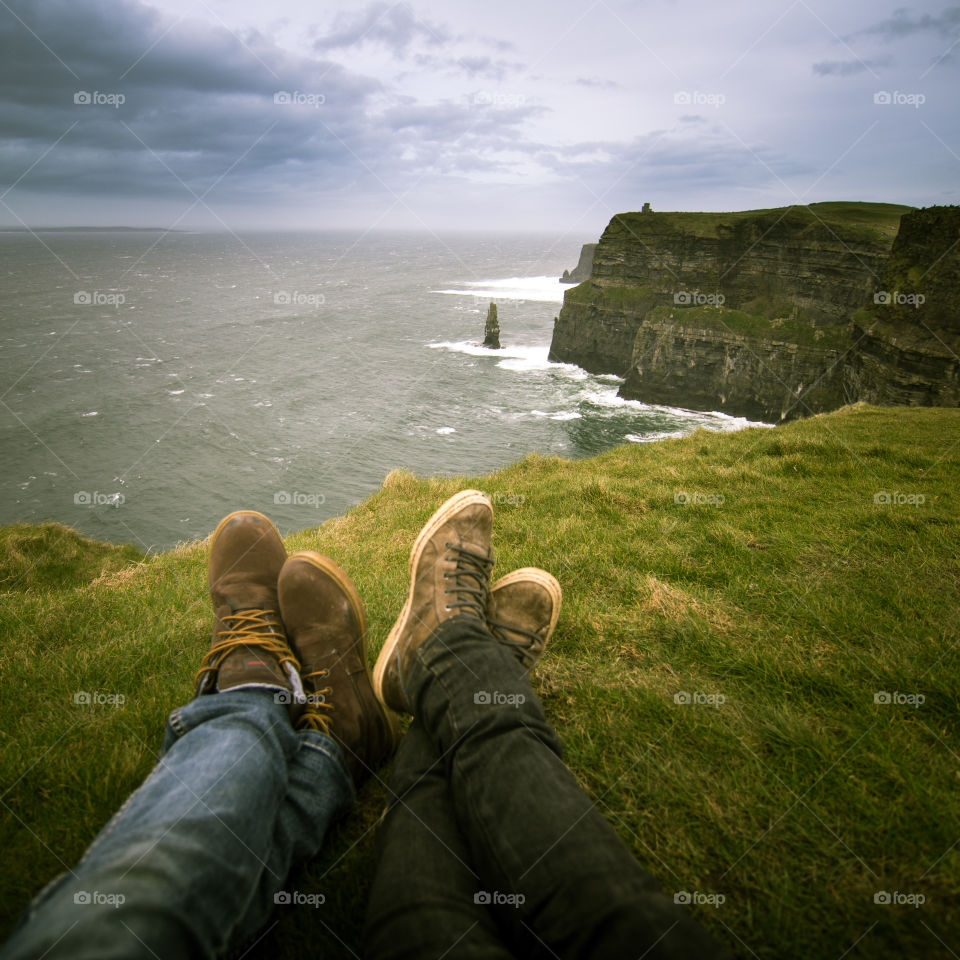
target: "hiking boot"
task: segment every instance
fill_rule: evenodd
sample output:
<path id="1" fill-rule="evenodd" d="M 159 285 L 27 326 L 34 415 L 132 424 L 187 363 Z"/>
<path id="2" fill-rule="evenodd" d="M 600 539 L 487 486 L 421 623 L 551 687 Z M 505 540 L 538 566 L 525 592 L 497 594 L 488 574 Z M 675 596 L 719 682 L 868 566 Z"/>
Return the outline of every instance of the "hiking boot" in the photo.
<path id="1" fill-rule="evenodd" d="M 224 518 L 212 534 L 208 567 L 208 581 L 215 614 L 212 644 L 197 674 L 197 695 L 241 688 L 281 688 L 288 692 L 288 702 L 302 701 L 303 693 L 298 671 L 299 665 L 288 644 L 277 601 L 277 579 L 287 554 L 279 534 L 268 518 L 254 511 L 237 511 Z"/>
<path id="2" fill-rule="evenodd" d="M 366 619 L 361 599 L 352 581 L 331 559 L 313 551 L 295 553 L 282 565 L 277 584 L 280 610 L 294 651 L 300 661 L 306 706 L 295 726 L 318 730 L 332 736 L 341 747 L 346 764 L 357 786 L 393 753 L 398 737 L 394 722 L 374 695 L 366 653 Z"/>
<path id="3" fill-rule="evenodd" d="M 488 579 L 493 560 L 490 545 L 493 512 L 489 499 L 480 491 L 464 490 L 452 497 L 436 511 L 418 535 L 410 555 L 410 587 L 404 607 L 386 640 L 374 667 L 373 688 L 379 700 L 393 711 L 412 713 L 401 683 L 408 670 L 409 657 L 434 631 L 440 624 L 456 616 L 469 616 L 484 622 L 489 595 Z"/>
<path id="4" fill-rule="evenodd" d="M 494 638 L 512 650 L 528 673 L 541 656 L 558 620 L 563 592 L 556 578 L 545 570 L 529 567 L 515 570 L 496 581 L 491 589 L 487 613 L 487 625 Z"/>

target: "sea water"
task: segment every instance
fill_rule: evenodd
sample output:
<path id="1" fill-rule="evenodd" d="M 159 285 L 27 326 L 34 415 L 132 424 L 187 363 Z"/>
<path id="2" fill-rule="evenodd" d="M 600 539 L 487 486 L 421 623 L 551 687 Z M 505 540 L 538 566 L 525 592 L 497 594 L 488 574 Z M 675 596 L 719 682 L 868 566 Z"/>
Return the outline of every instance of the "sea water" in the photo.
<path id="1" fill-rule="evenodd" d="M 242 507 L 266 512 L 284 532 L 318 524 L 368 497 L 394 467 L 427 474 L 481 474 L 501 467 L 532 451 L 579 459 L 620 444 L 646 442 L 705 428 L 738 430 L 746 420 L 626 401 L 616 395 L 621 380 L 547 360 L 553 325 L 566 287 L 555 278 L 577 261 L 580 240 L 541 235 L 443 235 L 388 233 L 304 233 L 198 234 L 151 231 L 46 231 L 0 234 L 0 433 L 3 455 L 0 476 L 0 522 L 57 520 L 101 538 L 159 549 L 208 534 L 223 514 Z M 497 302 L 503 350 L 480 347 L 489 301 Z"/>

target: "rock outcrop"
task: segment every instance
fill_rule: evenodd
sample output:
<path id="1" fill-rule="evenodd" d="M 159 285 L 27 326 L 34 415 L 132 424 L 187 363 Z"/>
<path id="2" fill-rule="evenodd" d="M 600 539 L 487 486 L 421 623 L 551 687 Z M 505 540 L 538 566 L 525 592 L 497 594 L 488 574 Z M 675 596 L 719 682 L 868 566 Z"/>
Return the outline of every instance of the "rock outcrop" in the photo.
<path id="1" fill-rule="evenodd" d="M 580 257 L 577 265 L 572 271 L 564 270 L 559 282 L 565 283 L 576 284 L 582 282 L 590 277 L 591 273 L 594 255 L 597 247 L 597 243 L 587 243 L 582 246 Z"/>
<path id="2" fill-rule="evenodd" d="M 854 314 L 852 329 L 854 345 L 845 373 L 847 391 L 872 404 L 960 406 L 960 206 L 922 209 L 904 216 L 888 261 L 879 278 L 878 288 L 865 308 Z"/>
<path id="3" fill-rule="evenodd" d="M 497 306 L 495 302 L 491 302 L 489 306 L 485 326 L 485 332 L 483 346 L 493 349 L 502 349 L 499 338 L 500 330 L 498 320 Z"/>
<path id="4" fill-rule="evenodd" d="M 621 396 L 657 403 L 714 410 L 776 422 L 836 408 L 853 401 L 957 404 L 957 357 L 960 352 L 960 276 L 957 269 L 960 207 L 919 210 L 887 204 L 826 203 L 800 207 L 723 214 L 639 213 L 615 215 L 597 246 L 590 279 L 567 291 L 554 331 L 550 359 L 577 364 L 592 372 L 624 375 Z M 873 303 L 876 292 L 890 292 L 893 304 Z M 927 289 L 927 301 L 919 308 L 908 298 Z"/>

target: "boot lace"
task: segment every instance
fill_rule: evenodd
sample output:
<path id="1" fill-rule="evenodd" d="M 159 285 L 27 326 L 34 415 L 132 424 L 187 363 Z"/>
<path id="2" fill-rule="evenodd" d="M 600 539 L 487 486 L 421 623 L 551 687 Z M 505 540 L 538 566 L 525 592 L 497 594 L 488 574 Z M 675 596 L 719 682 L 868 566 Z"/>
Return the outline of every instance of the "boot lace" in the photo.
<path id="1" fill-rule="evenodd" d="M 285 663 L 290 663 L 295 671 L 299 672 L 300 664 L 293 654 L 283 634 L 277 632 L 276 623 L 267 618 L 280 616 L 276 610 L 253 608 L 224 616 L 222 620 L 225 628 L 210 648 L 195 677 L 195 683 L 199 684 L 209 674 L 218 671 L 226 657 L 241 646 L 260 648 L 275 658 L 281 667 Z"/>
<path id="2" fill-rule="evenodd" d="M 332 704 L 326 701 L 326 696 L 334 691 L 331 686 L 326 686 L 307 693 L 307 704 L 297 723 L 297 729 L 309 728 L 332 736 L 332 717 L 330 713 L 334 708 Z M 303 675 L 305 691 L 308 687 L 308 681 L 316 681 L 329 676 L 329 669 L 323 668 Z"/>
<path id="3" fill-rule="evenodd" d="M 493 636 L 498 642 L 511 648 L 526 666 L 535 661 L 533 650 L 543 641 L 537 633 L 525 629 L 516 625 L 494 620 L 488 617 L 487 626 Z M 514 634 L 520 636 L 521 640 L 514 640 L 507 634 Z"/>
<path id="4" fill-rule="evenodd" d="M 458 601 L 447 604 L 447 609 L 451 610 L 465 608 L 481 619 L 485 618 L 489 592 L 488 581 L 493 562 L 489 556 L 472 551 L 447 541 L 444 547 L 452 553 L 446 558 L 457 561 L 455 571 L 443 573 L 444 579 L 453 579 L 456 585 L 445 590 L 444 594 L 455 594 Z M 464 578 L 474 581 L 475 586 L 462 582 Z"/>

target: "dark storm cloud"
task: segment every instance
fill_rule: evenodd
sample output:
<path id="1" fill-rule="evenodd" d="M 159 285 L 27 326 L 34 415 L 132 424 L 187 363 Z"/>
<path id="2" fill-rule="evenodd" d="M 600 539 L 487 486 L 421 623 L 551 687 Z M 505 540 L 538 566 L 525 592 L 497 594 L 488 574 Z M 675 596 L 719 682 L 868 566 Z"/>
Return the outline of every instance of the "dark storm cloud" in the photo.
<path id="1" fill-rule="evenodd" d="M 888 40 L 894 40 L 920 33 L 932 33 L 947 38 L 954 38 L 960 35 L 960 6 L 944 8 L 941 13 L 933 15 L 926 13 L 915 17 L 906 9 L 897 9 L 891 17 L 875 25 L 859 31 L 853 35 L 878 35 Z"/>
<path id="2" fill-rule="evenodd" d="M 873 59 L 863 60 L 833 61 L 821 61 L 812 65 L 813 73 L 822 76 L 853 76 L 879 68 L 890 66 L 893 58 L 887 57 Z"/>
<path id="3" fill-rule="evenodd" d="M 141 3 L 98 0 L 8 0 L 0 10 L 0 118 L 5 134 L 0 153 L 0 195 L 13 185 L 26 192 L 108 196 L 181 197 L 187 202 L 216 185 L 216 196 L 248 199 L 292 189 L 335 190 L 347 180 L 403 177 L 411 161 L 400 159 L 405 150 L 413 157 L 419 142 L 446 142 L 493 133 L 519 123 L 536 112 L 532 106 L 501 110 L 497 104 L 461 102 L 422 108 L 412 103 L 383 108 L 381 84 L 328 60 L 296 57 L 256 32 L 239 37 L 226 29 L 194 21 L 173 22 Z M 425 30 L 400 6 L 380 19 L 374 35 L 402 50 Z M 361 33 L 342 27 L 336 46 Z M 460 66 L 478 73 L 493 66 L 476 61 Z M 76 104 L 77 95 L 104 102 Z M 425 31 L 434 39 L 446 34 Z"/>

